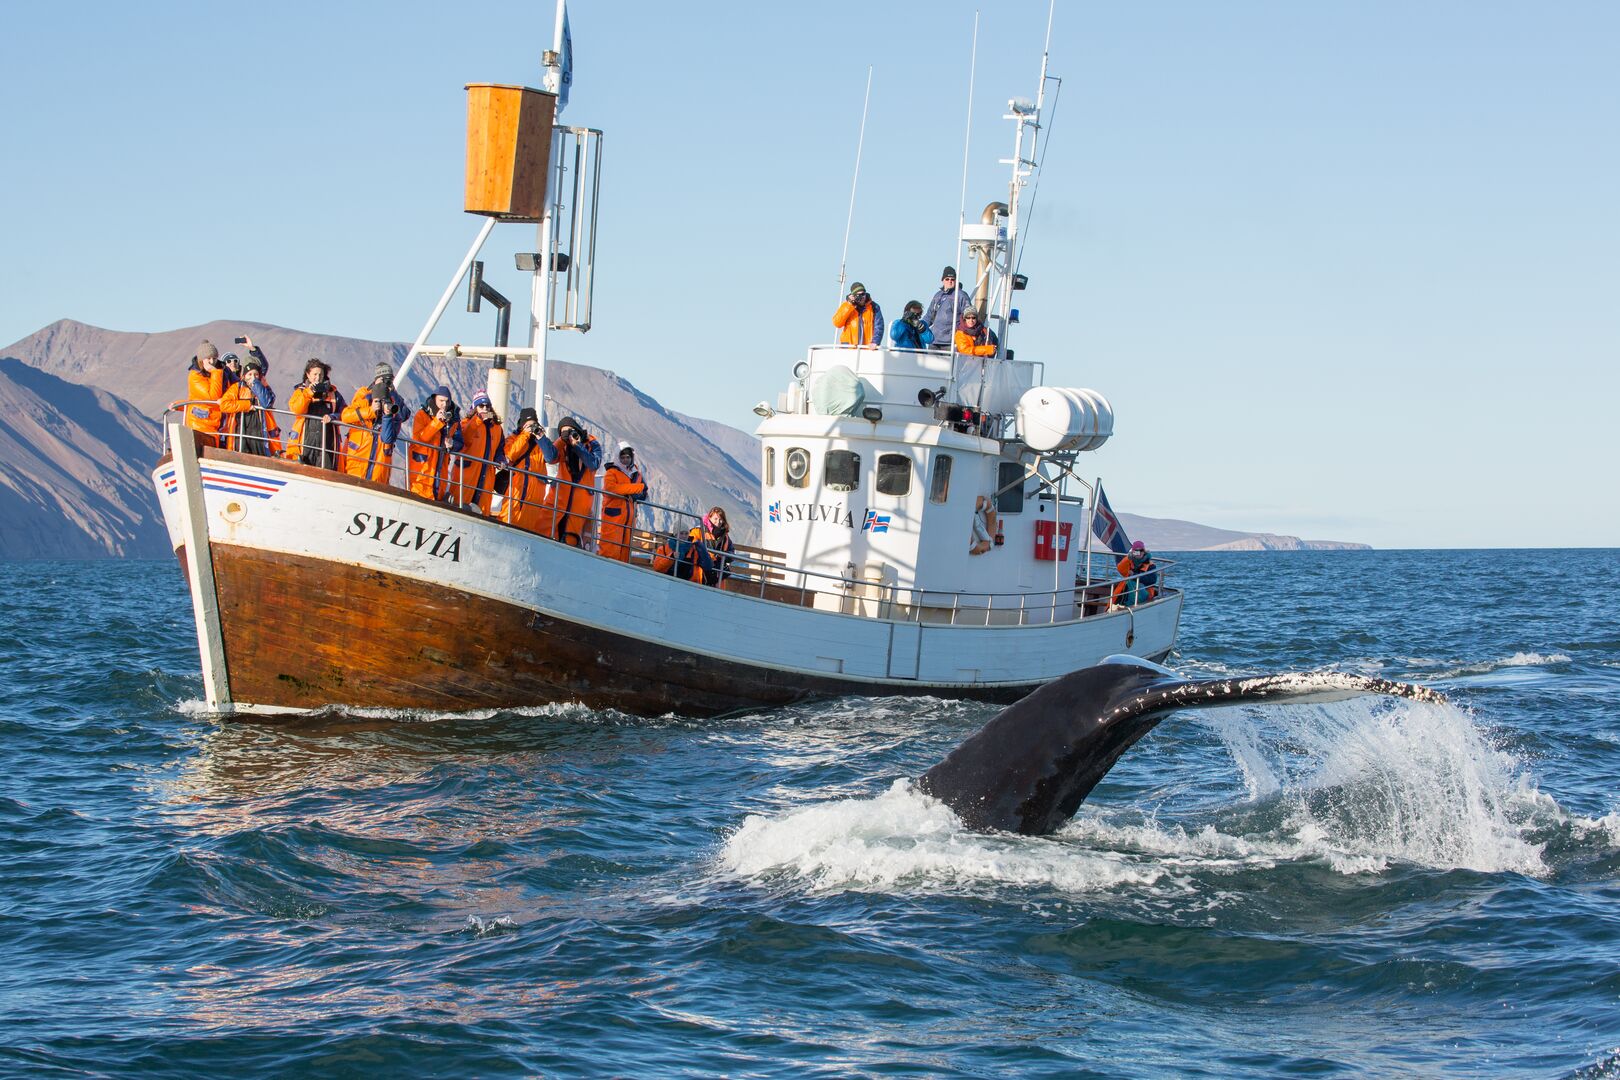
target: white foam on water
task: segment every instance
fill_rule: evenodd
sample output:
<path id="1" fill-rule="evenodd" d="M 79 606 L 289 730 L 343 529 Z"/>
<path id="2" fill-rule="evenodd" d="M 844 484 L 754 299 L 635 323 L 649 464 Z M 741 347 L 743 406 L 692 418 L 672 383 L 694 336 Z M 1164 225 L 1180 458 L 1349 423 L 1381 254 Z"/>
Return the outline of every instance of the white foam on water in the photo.
<path id="1" fill-rule="evenodd" d="M 1379 698 L 1361 698 L 1325 706 L 1282 706 L 1211 717 L 1214 728 L 1231 753 L 1252 799 L 1278 799 L 1284 814 L 1275 836 L 1349 874 L 1380 870 L 1392 863 L 1487 872 L 1547 873 L 1540 845 L 1526 838 L 1534 830 L 1563 815 L 1549 797 L 1542 796 L 1511 756 L 1491 746 L 1468 714 L 1453 706 Z"/>
<path id="2" fill-rule="evenodd" d="M 900 779 L 876 798 L 844 799 L 820 803 L 774 816 L 750 815 L 724 846 L 719 859 L 723 871 L 744 879 L 765 880 L 782 876 L 799 878 L 815 892 L 907 890 L 925 892 L 972 891 L 976 886 L 1039 885 L 1069 892 L 1105 890 L 1128 884 L 1149 884 L 1163 876 L 1165 871 L 1113 853 L 1087 851 L 1063 842 L 967 831 L 948 807 L 915 791 L 910 781 Z"/>

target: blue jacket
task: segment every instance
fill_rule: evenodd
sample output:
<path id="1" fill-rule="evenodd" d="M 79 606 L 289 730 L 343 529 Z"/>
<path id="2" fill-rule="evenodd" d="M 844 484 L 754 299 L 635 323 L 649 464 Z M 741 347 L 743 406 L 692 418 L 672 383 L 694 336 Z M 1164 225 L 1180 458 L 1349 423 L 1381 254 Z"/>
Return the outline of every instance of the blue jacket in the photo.
<path id="1" fill-rule="evenodd" d="M 919 333 L 901 318 L 892 324 L 890 335 L 893 348 L 916 349 L 925 347 L 934 340 L 934 333 L 925 321 Z"/>
<path id="2" fill-rule="evenodd" d="M 953 293 L 942 288 L 935 293 L 924 313 L 923 320 L 930 328 L 936 341 L 952 341 L 955 328 L 955 316 L 971 305 L 971 300 L 963 287 L 958 285 Z"/>

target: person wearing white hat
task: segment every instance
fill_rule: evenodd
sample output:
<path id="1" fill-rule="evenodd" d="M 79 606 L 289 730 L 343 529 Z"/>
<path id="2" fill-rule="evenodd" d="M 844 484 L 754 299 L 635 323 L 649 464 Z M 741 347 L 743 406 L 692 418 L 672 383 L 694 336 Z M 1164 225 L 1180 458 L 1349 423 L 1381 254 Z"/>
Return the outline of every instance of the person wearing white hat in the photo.
<path id="1" fill-rule="evenodd" d="M 605 556 L 622 561 L 629 561 L 637 503 L 646 499 L 647 486 L 637 463 L 634 448 L 627 442 L 620 442 L 616 459 L 609 463 L 603 476 L 602 525 L 599 552 Z"/>

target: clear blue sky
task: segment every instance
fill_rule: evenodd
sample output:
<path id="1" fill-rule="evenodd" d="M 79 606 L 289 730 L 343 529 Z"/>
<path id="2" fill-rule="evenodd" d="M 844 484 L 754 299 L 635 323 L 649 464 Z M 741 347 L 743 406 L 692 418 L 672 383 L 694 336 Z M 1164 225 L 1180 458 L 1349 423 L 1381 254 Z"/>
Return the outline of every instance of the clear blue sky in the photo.
<path id="1" fill-rule="evenodd" d="M 1025 262 L 1019 359 L 1044 359 L 1049 382 L 1103 390 L 1118 412 L 1117 437 L 1094 457 L 1118 510 L 1387 546 L 1620 545 L 1620 424 L 1620 5 L 1609 3 L 1196 3 L 1058 4 L 1051 68 L 1064 82 Z M 486 4 L 22 4 L 7 9 L 7 62 L 0 86 L 0 345 L 64 316 L 115 329 L 155 331 L 231 317 L 380 340 L 412 338 L 479 224 L 460 210 L 466 81 L 537 82 L 550 5 Z M 672 408 L 751 428 L 750 405 L 779 391 L 807 343 L 828 339 L 866 66 L 877 69 L 850 266 L 894 317 L 908 298 L 926 299 L 955 248 L 972 5 L 950 1 L 839 6 L 575 2 L 576 84 L 566 120 L 607 130 L 596 330 L 559 339 L 557 355 L 617 371 Z M 1046 4 L 1007 1 L 986 9 L 975 98 L 970 209 L 1004 196 L 1005 99 L 1034 93 Z M 528 227 L 500 226 L 492 243 L 491 279 L 511 296 L 526 292 L 502 250 L 530 246 Z M 448 318 L 438 340 L 489 340 L 491 318 Z"/>

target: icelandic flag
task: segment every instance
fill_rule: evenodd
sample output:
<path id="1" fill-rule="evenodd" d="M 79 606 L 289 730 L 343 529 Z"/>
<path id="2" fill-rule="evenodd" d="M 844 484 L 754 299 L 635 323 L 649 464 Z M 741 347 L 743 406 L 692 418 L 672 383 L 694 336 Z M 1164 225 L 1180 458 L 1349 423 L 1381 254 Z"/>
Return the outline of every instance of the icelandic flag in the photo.
<path id="1" fill-rule="evenodd" d="M 777 501 L 769 504 L 768 511 L 769 523 L 781 523 L 781 502 Z"/>
<path id="2" fill-rule="evenodd" d="M 561 68 L 557 110 L 559 114 L 567 106 L 572 82 L 572 55 L 571 32 L 565 5 L 564 4 L 561 53 L 560 60 Z"/>
<path id="3" fill-rule="evenodd" d="M 881 515 L 872 509 L 868 509 L 863 520 L 863 531 L 870 531 L 874 533 L 887 533 L 892 516 L 885 514 Z"/>
<path id="4" fill-rule="evenodd" d="M 1100 483 L 1097 488 L 1095 502 L 1092 512 L 1092 529 L 1097 538 L 1117 554 L 1124 555 L 1129 552 L 1130 540 L 1117 517 L 1112 510 Z"/>

